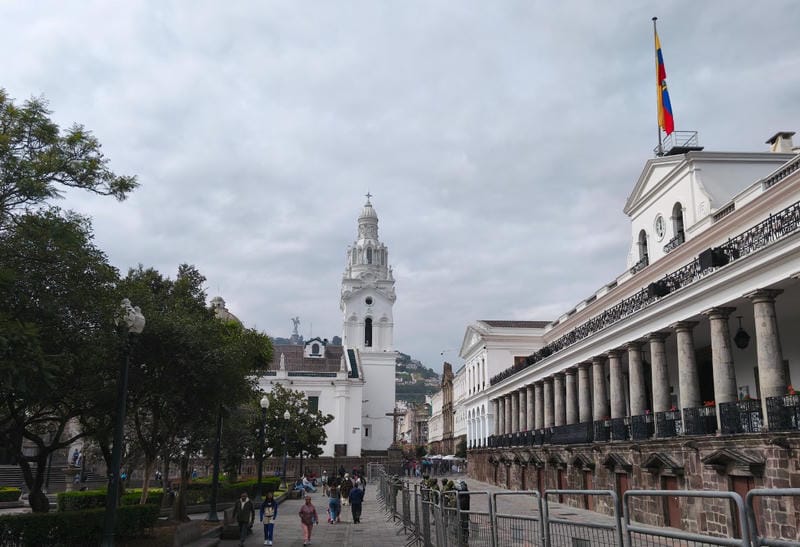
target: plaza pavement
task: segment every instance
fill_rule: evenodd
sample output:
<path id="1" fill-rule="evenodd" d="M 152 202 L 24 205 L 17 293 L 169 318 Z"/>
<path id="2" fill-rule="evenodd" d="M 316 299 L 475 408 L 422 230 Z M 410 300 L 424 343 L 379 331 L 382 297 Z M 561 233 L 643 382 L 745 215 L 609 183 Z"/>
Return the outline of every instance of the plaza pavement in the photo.
<path id="1" fill-rule="evenodd" d="M 327 508 L 328 498 L 322 494 L 320 489 L 311 496 L 321 524 L 313 527 L 311 546 L 401 547 L 405 547 L 408 539 L 402 532 L 402 527 L 388 519 L 376 498 L 377 490 L 377 483 L 367 484 L 360 523 L 353 524 L 350 506 L 343 507 L 340 524 L 327 524 Z M 273 546 L 278 547 L 302 547 L 303 543 L 298 510 L 305 500 L 287 500 L 280 504 L 275 525 Z M 244 544 L 248 547 L 262 546 L 264 542 L 263 526 L 256 521 L 253 532 Z M 219 547 L 235 547 L 239 545 L 238 540 L 222 540 Z"/>

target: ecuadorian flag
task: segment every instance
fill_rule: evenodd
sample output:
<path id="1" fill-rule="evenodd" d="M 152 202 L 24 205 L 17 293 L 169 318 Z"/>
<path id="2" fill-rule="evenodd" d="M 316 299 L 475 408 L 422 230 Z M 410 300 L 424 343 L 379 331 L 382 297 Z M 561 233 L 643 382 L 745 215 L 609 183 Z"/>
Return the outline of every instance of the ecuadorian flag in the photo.
<path id="1" fill-rule="evenodd" d="M 658 116 L 658 123 L 660 128 L 664 130 L 667 135 L 671 134 L 674 130 L 674 120 L 666 82 L 666 73 L 661 49 L 660 40 L 656 31 L 655 36 L 656 60 L 657 84 Z"/>

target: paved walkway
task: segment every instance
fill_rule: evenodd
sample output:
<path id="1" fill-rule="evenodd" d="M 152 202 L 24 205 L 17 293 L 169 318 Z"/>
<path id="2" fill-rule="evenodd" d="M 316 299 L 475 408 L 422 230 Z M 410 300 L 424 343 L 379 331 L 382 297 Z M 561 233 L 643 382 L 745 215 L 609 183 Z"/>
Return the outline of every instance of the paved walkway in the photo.
<path id="1" fill-rule="evenodd" d="M 349 505 L 343 508 L 340 524 L 327 524 L 327 508 L 328 498 L 319 491 L 312 495 L 312 501 L 318 513 L 320 524 L 313 528 L 311 545 L 323 546 L 394 547 L 405 547 L 407 540 L 400 527 L 388 520 L 376 498 L 377 490 L 377 483 L 367 484 L 360 523 L 354 525 Z M 274 530 L 274 547 L 294 547 L 303 545 L 302 534 L 298 512 L 304 500 L 287 500 L 280 504 Z M 256 523 L 253 534 L 247 539 L 245 546 L 252 547 L 263 545 L 264 541 L 262 524 Z M 222 540 L 220 547 L 235 547 L 239 544 L 237 540 Z"/>

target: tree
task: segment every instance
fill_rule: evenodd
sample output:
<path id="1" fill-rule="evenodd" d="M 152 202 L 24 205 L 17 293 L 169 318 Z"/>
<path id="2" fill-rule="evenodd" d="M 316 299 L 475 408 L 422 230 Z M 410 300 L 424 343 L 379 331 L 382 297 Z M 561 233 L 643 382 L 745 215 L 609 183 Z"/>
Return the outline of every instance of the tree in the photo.
<path id="1" fill-rule="evenodd" d="M 42 490 L 48 459 L 54 452 L 62 450 L 87 433 L 73 428 L 82 414 L 95 412 L 104 402 L 93 397 L 114 383 L 116 367 L 109 365 L 118 362 L 120 345 L 115 333 L 113 319 L 119 302 L 115 288 L 118 272 L 107 263 L 105 255 L 91 243 L 92 234 L 89 222 L 84 218 L 53 209 L 19 217 L 14 230 L 0 237 L 0 375 L 0 441 L 14 447 L 30 494 L 29 503 L 34 511 L 47 511 L 50 505 Z M 23 439 L 37 446 L 35 454 L 23 454 L 21 450 Z"/>
<path id="2" fill-rule="evenodd" d="M 159 456 L 165 466 L 164 476 L 168 477 L 169 462 L 178 459 L 182 482 L 188 481 L 190 456 L 205 447 L 212 434 L 218 410 L 223 403 L 231 404 L 252 398 L 254 369 L 265 366 L 271 359 L 271 346 L 266 335 L 244 328 L 236 322 L 220 321 L 206 305 L 205 279 L 194 266 L 181 265 L 174 280 L 165 277 L 155 270 L 141 267 L 130 271 L 121 284 L 121 292 L 141 307 L 148 324 L 134 346 L 129 389 L 130 429 L 144 454 L 145 473 L 141 503 L 146 501 L 149 483 Z M 182 520 L 183 497 L 179 497 L 174 516 Z"/>
<path id="3" fill-rule="evenodd" d="M 272 456 L 282 456 L 285 448 L 288 455 L 292 457 L 305 454 L 311 457 L 317 457 L 322 454 L 322 447 L 328 438 L 324 427 L 333 420 L 334 416 L 310 409 L 307 398 L 303 392 L 288 389 L 277 383 L 267 396 L 270 402 L 267 412 L 265 432 L 267 443 L 267 447 Z M 284 419 L 284 414 L 287 409 L 290 417 L 288 423 Z M 287 441 L 284 445 L 284 435 Z"/>
<path id="4" fill-rule="evenodd" d="M 107 158 L 102 154 L 100 142 L 81 125 L 76 124 L 64 132 L 51 120 L 46 100 L 34 97 L 17 107 L 4 90 L 0 87 L 0 231 L 7 229 L 10 221 L 31 208 L 61 195 L 62 189 L 69 187 L 79 188 L 103 195 L 111 195 L 121 201 L 138 185 L 134 176 L 118 176 L 109 169 Z"/>

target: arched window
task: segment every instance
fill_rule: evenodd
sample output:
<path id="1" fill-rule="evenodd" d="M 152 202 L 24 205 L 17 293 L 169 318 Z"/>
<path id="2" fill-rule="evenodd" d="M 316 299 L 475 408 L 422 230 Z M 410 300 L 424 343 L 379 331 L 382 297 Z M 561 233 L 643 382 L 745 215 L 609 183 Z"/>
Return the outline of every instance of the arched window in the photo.
<path id="1" fill-rule="evenodd" d="M 364 340 L 364 347 L 372 347 L 372 319 L 368 317 L 365 321 Z"/>
<path id="2" fill-rule="evenodd" d="M 311 353 L 314 355 L 318 355 L 319 353 L 319 344 L 317 343 L 313 343 L 311 349 Z"/>
<path id="3" fill-rule="evenodd" d="M 639 260 L 646 264 L 649 262 L 648 254 L 647 241 L 647 235 L 645 230 L 640 230 L 638 238 Z"/>
<path id="4" fill-rule="evenodd" d="M 683 208 L 680 202 L 676 202 L 673 208 L 671 220 L 672 220 L 674 237 L 678 239 L 681 242 L 685 241 L 684 225 L 683 212 Z"/>
<path id="5" fill-rule="evenodd" d="M 371 248 L 367 248 L 366 253 L 366 258 L 367 264 L 372 264 L 372 258 L 373 258 L 372 254 L 372 250 Z"/>

